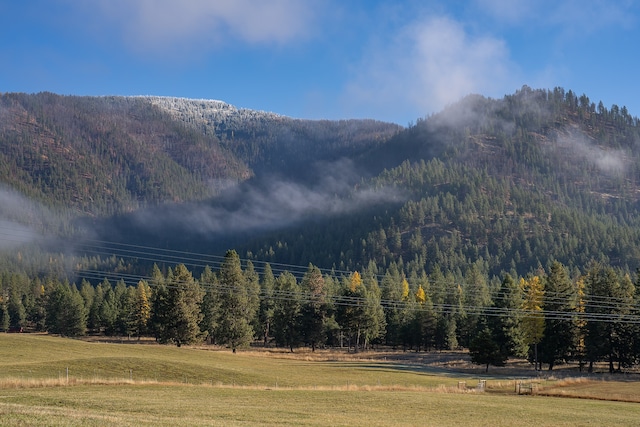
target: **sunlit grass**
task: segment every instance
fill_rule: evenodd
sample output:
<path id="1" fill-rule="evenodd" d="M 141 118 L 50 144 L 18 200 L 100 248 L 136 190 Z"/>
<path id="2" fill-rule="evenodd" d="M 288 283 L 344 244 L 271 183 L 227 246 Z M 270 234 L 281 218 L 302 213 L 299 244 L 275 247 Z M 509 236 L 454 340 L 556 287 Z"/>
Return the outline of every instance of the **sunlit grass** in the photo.
<path id="1" fill-rule="evenodd" d="M 595 381 L 590 379 L 527 379 L 539 385 L 540 392 L 533 396 L 521 396 L 514 393 L 516 379 L 504 377 L 483 377 L 487 382 L 486 392 L 478 391 L 478 375 L 444 371 L 408 361 L 406 354 L 399 355 L 402 362 L 389 360 L 377 353 L 352 354 L 332 351 L 286 353 L 281 350 L 232 352 L 205 347 L 180 348 L 150 344 L 121 344 L 95 343 L 41 335 L 0 334 L 0 426 L 72 426 L 85 425 L 166 426 L 220 425 L 228 426 L 289 425 L 314 426 L 337 425 L 362 426 L 380 425 L 473 426 L 489 425 L 497 427 L 533 422 L 538 426 L 635 425 L 640 416 L 640 406 L 636 403 L 602 401 L 605 396 L 640 396 L 640 389 L 636 382 Z M 575 399 L 542 396 L 546 394 L 583 397 Z"/>
<path id="2" fill-rule="evenodd" d="M 477 426 L 481 425 L 508 426 L 534 420 L 537 426 L 569 426 L 594 425 L 623 426 L 634 425 L 640 415 L 640 405 L 626 403 L 509 395 L 495 395 L 488 393 L 457 394 L 416 391 L 313 390 L 265 389 L 229 387 L 225 388 L 179 385 L 146 385 L 93 386 L 85 385 L 63 388 L 21 389 L 0 393 L 0 416 L 3 425 L 98 425 L 106 423 L 113 425 L 173 425 L 178 426 L 201 425 L 304 425 L 312 426 L 337 425 L 365 426 L 378 425 Z M 21 421 L 14 424 L 5 421 L 18 417 Z"/>

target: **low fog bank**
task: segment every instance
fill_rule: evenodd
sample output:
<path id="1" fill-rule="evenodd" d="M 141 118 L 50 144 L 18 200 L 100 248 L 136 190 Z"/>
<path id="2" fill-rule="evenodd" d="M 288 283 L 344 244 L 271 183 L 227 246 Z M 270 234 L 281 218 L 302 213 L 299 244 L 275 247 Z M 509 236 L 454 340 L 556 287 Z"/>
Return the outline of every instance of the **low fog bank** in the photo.
<path id="1" fill-rule="evenodd" d="M 380 204 L 401 202 L 407 198 L 399 189 L 387 187 L 374 188 L 362 182 L 363 174 L 351 160 L 344 159 L 331 163 L 320 163 L 312 165 L 315 181 L 302 183 L 274 176 L 261 176 L 241 184 L 226 188 L 220 196 L 209 202 L 180 204 L 159 205 L 100 223 L 85 224 L 86 235 L 93 239 L 126 241 L 135 240 L 138 244 L 150 242 L 166 247 L 177 242 L 198 239 L 211 241 L 240 236 L 254 236 L 262 232 L 276 230 L 303 223 L 308 220 L 315 220 L 354 213 Z"/>

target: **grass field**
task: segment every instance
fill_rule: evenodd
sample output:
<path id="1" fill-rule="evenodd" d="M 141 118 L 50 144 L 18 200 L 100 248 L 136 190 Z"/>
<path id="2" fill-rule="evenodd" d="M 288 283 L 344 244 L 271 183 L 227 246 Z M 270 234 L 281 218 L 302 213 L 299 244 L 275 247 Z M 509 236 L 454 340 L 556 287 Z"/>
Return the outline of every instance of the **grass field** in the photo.
<path id="1" fill-rule="evenodd" d="M 198 425 L 334 425 L 369 426 L 373 425 L 508 426 L 533 423 L 537 426 L 634 426 L 640 418 L 640 404 L 627 401 L 640 396 L 640 385 L 634 381 L 571 379 L 543 381 L 539 396 L 520 396 L 513 392 L 514 382 L 505 376 L 487 377 L 487 392 L 473 391 L 479 375 L 410 363 L 404 358 L 398 359 L 362 354 L 357 357 L 341 353 L 301 353 L 293 356 L 277 352 L 232 352 L 152 345 L 94 343 L 40 335 L 0 334 L 0 426 L 149 425 L 185 426 Z M 458 381 L 466 381 L 469 390 L 458 390 Z M 541 396 L 545 393 L 564 397 Z"/>

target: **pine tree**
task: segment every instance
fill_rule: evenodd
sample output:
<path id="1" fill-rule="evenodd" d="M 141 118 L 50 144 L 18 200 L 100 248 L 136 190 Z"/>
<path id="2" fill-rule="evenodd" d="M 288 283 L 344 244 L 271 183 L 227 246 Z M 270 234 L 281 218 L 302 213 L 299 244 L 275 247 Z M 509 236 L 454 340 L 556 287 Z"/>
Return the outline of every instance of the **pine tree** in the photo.
<path id="1" fill-rule="evenodd" d="M 93 298 L 89 310 L 88 315 L 87 326 L 90 331 L 99 332 L 102 326 L 101 308 L 104 298 L 105 289 L 101 283 L 95 287 Z"/>
<path id="2" fill-rule="evenodd" d="M 294 276 L 289 272 L 283 272 L 276 280 L 276 288 L 274 293 L 276 297 L 274 310 L 273 331 L 274 336 L 278 345 L 290 347 L 289 348 L 292 353 L 294 348 L 299 343 L 301 336 L 301 308 L 302 308 L 300 288 Z"/>
<path id="3" fill-rule="evenodd" d="M 258 273 L 257 274 L 251 261 L 247 261 L 244 273 L 248 296 L 247 316 L 253 330 L 256 331 L 259 327 L 259 323 L 258 314 L 260 306 L 260 292 L 261 292 Z"/>
<path id="4" fill-rule="evenodd" d="M 587 356 L 590 364 L 588 371 L 592 371 L 594 362 L 601 360 L 607 360 L 609 367 L 609 373 L 616 371 L 615 362 L 619 363 L 617 369 L 630 366 L 635 358 L 633 346 L 633 336 L 634 328 L 627 320 L 634 307 L 634 296 L 635 290 L 630 278 L 626 275 L 620 277 L 612 267 L 596 264 L 591 267 L 587 275 L 586 285 L 590 299 L 587 303 L 585 312 L 593 317 L 605 317 L 608 321 L 588 321 L 586 327 L 585 344 Z M 609 302 L 603 305 L 603 300 Z"/>
<path id="5" fill-rule="evenodd" d="M 25 326 L 26 318 L 26 311 L 23 303 L 20 297 L 17 292 L 13 292 L 9 298 L 7 309 L 9 314 L 10 320 L 10 328 L 19 329 Z"/>
<path id="6" fill-rule="evenodd" d="M 170 336 L 168 330 L 171 319 L 170 316 L 171 307 L 168 289 L 165 283 L 166 279 L 156 264 L 154 264 L 150 281 L 150 285 L 152 288 L 152 296 L 150 322 L 150 328 L 156 339 L 160 343 L 165 344 L 169 342 Z"/>
<path id="7" fill-rule="evenodd" d="M 544 328 L 545 324 L 542 309 L 544 294 L 543 284 L 539 276 L 533 276 L 526 279 L 521 278 L 519 285 L 523 295 L 523 300 L 522 304 L 523 316 L 521 320 L 522 329 L 524 336 L 524 341 L 526 345 L 533 348 L 532 357 L 535 369 L 538 370 L 538 346 L 544 335 Z"/>
<path id="8" fill-rule="evenodd" d="M 221 310 L 221 315 L 217 335 L 221 344 L 227 344 L 235 352 L 237 348 L 248 346 L 253 339 L 254 333 L 251 324 L 253 313 L 250 308 L 251 303 L 240 261 L 238 254 L 233 250 L 229 250 L 226 254 L 220 270 L 220 282 L 221 290 L 220 294 Z"/>
<path id="9" fill-rule="evenodd" d="M 422 348 L 429 350 L 432 346 L 434 342 L 436 325 L 436 321 L 430 296 L 426 293 L 420 283 L 415 295 L 415 300 L 409 304 L 411 316 L 411 319 L 408 325 L 408 332 L 410 343 L 415 345 L 418 353 Z"/>
<path id="10" fill-rule="evenodd" d="M 200 305 L 204 294 L 199 284 L 193 277 L 191 273 L 184 264 L 179 264 L 174 270 L 172 279 L 168 284 L 168 295 L 170 319 L 168 331 L 168 339 L 173 342 L 179 347 L 184 344 L 193 344 L 199 339 L 200 333 L 200 323 L 202 316 L 200 309 Z"/>
<path id="11" fill-rule="evenodd" d="M 135 290 L 134 307 L 132 322 L 133 320 L 132 328 L 138 339 L 147 333 L 149 323 L 151 315 L 151 306 L 149 298 L 150 294 L 149 286 L 146 281 L 140 280 L 137 285 Z"/>
<path id="12" fill-rule="evenodd" d="M 267 348 L 271 333 L 271 328 L 273 319 L 275 303 L 274 299 L 275 279 L 270 265 L 266 263 L 260 283 L 262 297 L 260 301 L 259 312 L 259 321 L 261 336 L 263 341 L 263 345 Z"/>
<path id="13" fill-rule="evenodd" d="M 563 362 L 571 358 L 576 344 L 577 333 L 576 320 L 572 313 L 576 313 L 577 302 L 576 289 L 570 279 L 565 267 L 557 261 L 551 265 L 549 272 L 546 276 L 544 282 L 545 295 L 543 309 L 545 320 L 544 335 L 539 345 L 540 362 L 548 364 L 551 371 L 557 362 Z"/>
<path id="14" fill-rule="evenodd" d="M 123 280 L 120 280 L 116 286 L 115 295 L 116 293 L 118 311 L 117 330 L 120 335 L 129 337 L 135 331 L 134 320 L 135 312 L 135 288 L 126 286 Z"/>
<path id="15" fill-rule="evenodd" d="M 481 329 L 475 338 L 470 342 L 469 351 L 472 363 L 483 365 L 486 365 L 485 372 L 488 372 L 489 366 L 505 366 L 506 358 L 504 352 L 496 342 L 493 337 L 493 333 L 486 327 Z"/>
<path id="16" fill-rule="evenodd" d="M 7 297 L 0 294 L 0 331 L 8 332 L 10 325 L 10 317 L 8 308 Z"/>
<path id="17" fill-rule="evenodd" d="M 386 317 L 381 302 L 381 297 L 382 293 L 380 289 L 377 281 L 375 272 L 368 267 L 364 272 L 362 281 L 366 291 L 366 299 L 365 312 L 364 331 L 365 341 L 362 347 L 367 348 L 369 344 L 376 341 L 384 336 L 386 329 Z"/>
<path id="18" fill-rule="evenodd" d="M 303 336 L 305 342 L 311 345 L 312 351 L 315 351 L 317 345 L 325 342 L 327 338 L 326 325 L 326 320 L 328 316 L 327 292 L 323 276 L 318 268 L 310 264 L 308 269 L 303 278 L 301 284 L 302 291 L 304 295 L 304 302 L 301 308 L 301 320 L 302 324 L 301 328 Z"/>
<path id="19" fill-rule="evenodd" d="M 521 290 L 513 279 L 510 274 L 506 274 L 499 291 L 494 300 L 494 315 L 489 317 L 488 322 L 489 328 L 505 359 L 512 356 L 525 356 L 527 355 L 523 331 L 521 325 L 522 316 L 519 312 L 522 306 L 522 297 Z"/>
<path id="20" fill-rule="evenodd" d="M 216 333 L 218 329 L 220 316 L 219 282 L 217 277 L 212 271 L 209 266 L 206 266 L 200 278 L 200 283 L 205 292 L 201 306 L 202 319 L 200 323 L 200 329 L 210 344 L 216 343 Z"/>
<path id="21" fill-rule="evenodd" d="M 458 330 L 459 340 L 461 345 L 468 348 L 471 340 L 475 335 L 478 329 L 484 309 L 491 304 L 491 297 L 486 278 L 481 272 L 481 268 L 476 261 L 467 271 L 464 276 L 464 283 L 462 291 L 463 298 L 462 305 L 466 308 L 459 318 Z"/>
<path id="22" fill-rule="evenodd" d="M 385 311 L 386 321 L 386 334 L 385 336 L 386 344 L 395 347 L 401 344 L 403 332 L 403 326 L 407 317 L 407 313 L 406 304 L 402 301 L 403 297 L 403 279 L 400 274 L 395 263 L 391 263 L 384 276 L 381 283 L 382 298 L 389 303 Z"/>
<path id="23" fill-rule="evenodd" d="M 47 298 L 47 319 L 46 323 L 48 332 L 55 333 L 65 336 L 77 336 L 84 335 L 86 331 L 86 318 L 87 316 L 84 305 L 84 300 L 76 288 L 62 283 L 57 283 L 53 288 Z"/>
<path id="24" fill-rule="evenodd" d="M 119 312 L 118 303 L 114 289 L 106 278 L 102 283 L 105 290 L 104 296 L 100 308 L 100 312 L 99 316 L 101 320 L 101 325 L 104 330 L 104 333 L 109 336 L 114 335 L 117 331 L 117 325 Z"/>
<path id="25" fill-rule="evenodd" d="M 365 320 L 366 302 L 366 290 L 362 283 L 359 272 L 354 272 L 348 277 L 343 277 L 343 284 L 340 299 L 343 303 L 338 305 L 337 310 L 337 320 L 348 341 L 348 349 L 350 350 L 352 344 L 356 352 L 359 351 L 360 342 L 363 330 Z"/>

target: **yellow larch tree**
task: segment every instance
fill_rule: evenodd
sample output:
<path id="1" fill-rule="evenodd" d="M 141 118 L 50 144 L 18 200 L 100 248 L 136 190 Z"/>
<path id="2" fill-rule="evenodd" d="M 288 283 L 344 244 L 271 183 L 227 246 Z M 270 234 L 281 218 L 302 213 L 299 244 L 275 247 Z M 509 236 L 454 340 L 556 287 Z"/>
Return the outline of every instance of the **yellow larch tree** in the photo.
<path id="1" fill-rule="evenodd" d="M 544 290 L 543 284 L 539 276 L 533 276 L 526 279 L 521 278 L 519 283 L 523 296 L 522 309 L 524 313 L 521 324 L 526 344 L 534 346 L 534 364 L 537 371 L 538 367 L 537 346 L 544 336 L 545 322 L 542 306 L 543 306 Z"/>
<path id="2" fill-rule="evenodd" d="M 360 273 L 356 270 L 352 275 L 350 281 L 350 288 L 351 292 L 355 292 L 357 288 L 361 285 L 362 285 L 362 279 Z"/>

